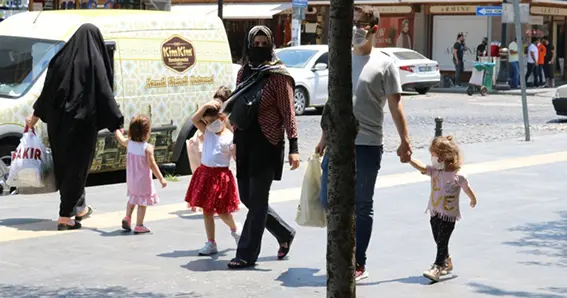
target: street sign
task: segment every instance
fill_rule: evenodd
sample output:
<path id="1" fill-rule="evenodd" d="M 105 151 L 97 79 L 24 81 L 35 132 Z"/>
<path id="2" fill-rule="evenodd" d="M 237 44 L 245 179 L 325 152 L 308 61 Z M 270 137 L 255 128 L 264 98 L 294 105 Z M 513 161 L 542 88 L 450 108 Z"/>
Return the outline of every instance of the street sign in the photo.
<path id="1" fill-rule="evenodd" d="M 308 0 L 292 0 L 292 7 L 296 7 L 307 8 L 308 6 Z"/>
<path id="2" fill-rule="evenodd" d="M 496 16 L 501 16 L 502 14 L 502 7 L 500 6 L 477 6 L 476 9 L 476 15 L 479 16 L 487 16 L 491 17 Z"/>
<path id="3" fill-rule="evenodd" d="M 514 11 L 513 4 L 511 3 L 503 3 L 502 8 L 502 21 L 505 23 L 514 23 Z M 529 3 L 521 3 L 519 4 L 520 16 L 520 23 L 525 24 L 529 24 L 530 22 L 530 8 Z"/>

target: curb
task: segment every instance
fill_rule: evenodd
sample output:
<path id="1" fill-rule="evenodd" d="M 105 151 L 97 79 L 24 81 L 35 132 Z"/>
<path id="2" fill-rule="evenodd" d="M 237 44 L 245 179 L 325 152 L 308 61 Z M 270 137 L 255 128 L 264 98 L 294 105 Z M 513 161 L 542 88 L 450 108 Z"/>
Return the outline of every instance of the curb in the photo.
<path id="1" fill-rule="evenodd" d="M 463 94 L 467 94 L 466 89 L 444 88 L 432 88 L 429 93 L 444 93 Z M 501 91 L 493 90 L 489 92 L 489 94 L 504 95 L 516 95 L 520 96 L 522 91 L 518 90 L 508 91 Z M 533 96 L 551 91 L 551 90 L 547 89 L 548 90 L 544 89 L 540 90 L 526 90 L 526 94 L 529 96 Z M 475 94 L 479 94 L 477 91 Z"/>

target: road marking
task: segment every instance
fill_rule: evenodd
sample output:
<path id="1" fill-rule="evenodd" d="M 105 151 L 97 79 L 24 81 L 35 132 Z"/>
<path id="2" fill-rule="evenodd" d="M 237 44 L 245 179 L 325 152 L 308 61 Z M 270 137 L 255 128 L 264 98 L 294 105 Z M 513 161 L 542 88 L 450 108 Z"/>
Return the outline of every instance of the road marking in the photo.
<path id="1" fill-rule="evenodd" d="M 85 221 L 83 230 L 75 231 L 67 231 L 45 230 L 46 227 L 55 227 L 55 222 L 48 219 L 39 222 L 16 225 L 8 227 L 4 226 L 0 228 L 0 243 L 35 238 L 71 233 L 88 230 L 101 230 L 111 228 L 118 228 L 121 221 L 124 215 L 124 211 L 119 211 L 97 214 Z M 567 152 L 558 152 L 554 153 L 522 157 L 505 159 L 487 162 L 470 164 L 463 167 L 462 172 L 469 175 L 474 174 L 486 173 L 554 163 L 567 161 Z M 151 208 L 146 217 L 145 221 L 150 222 L 176 218 L 182 216 L 195 216 L 201 213 L 191 213 L 187 208 L 186 203 L 177 203 L 175 204 L 160 205 Z M 383 188 L 409 184 L 428 181 L 429 177 L 423 175 L 416 171 L 411 172 L 379 176 L 377 183 L 376 188 Z M 276 190 L 272 191 L 270 197 L 270 203 L 276 203 L 294 201 L 298 200 L 301 192 L 301 188 L 287 188 L 289 189 Z"/>

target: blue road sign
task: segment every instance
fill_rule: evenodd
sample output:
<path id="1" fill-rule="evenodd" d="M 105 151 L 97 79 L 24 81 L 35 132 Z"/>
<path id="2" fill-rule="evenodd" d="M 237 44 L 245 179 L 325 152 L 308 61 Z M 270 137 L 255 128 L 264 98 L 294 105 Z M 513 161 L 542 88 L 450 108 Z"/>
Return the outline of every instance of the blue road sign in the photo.
<path id="1" fill-rule="evenodd" d="M 477 6 L 476 9 L 476 15 L 479 16 L 501 16 L 502 14 L 502 7 L 500 6 Z"/>
<path id="2" fill-rule="evenodd" d="M 292 0 L 292 7 L 296 7 L 307 8 L 308 6 L 308 0 Z"/>

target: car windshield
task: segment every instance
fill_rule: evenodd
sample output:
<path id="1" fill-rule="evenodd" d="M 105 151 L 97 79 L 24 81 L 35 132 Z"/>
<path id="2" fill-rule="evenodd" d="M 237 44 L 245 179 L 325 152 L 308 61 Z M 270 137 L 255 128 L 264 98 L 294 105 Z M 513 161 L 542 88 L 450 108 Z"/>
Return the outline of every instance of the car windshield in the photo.
<path id="1" fill-rule="evenodd" d="M 393 53 L 398 59 L 403 60 L 412 60 L 427 59 L 427 58 L 420 54 L 416 52 L 412 51 L 398 51 Z"/>
<path id="2" fill-rule="evenodd" d="M 284 49 L 277 52 L 276 55 L 282 62 L 286 67 L 295 68 L 304 68 L 310 60 L 317 52 L 317 50 L 293 49 Z"/>
<path id="3" fill-rule="evenodd" d="M 25 94 L 47 67 L 51 59 L 63 46 L 65 42 L 59 41 L 38 39 L 0 35 L 0 97 L 11 98 L 18 98 Z"/>

